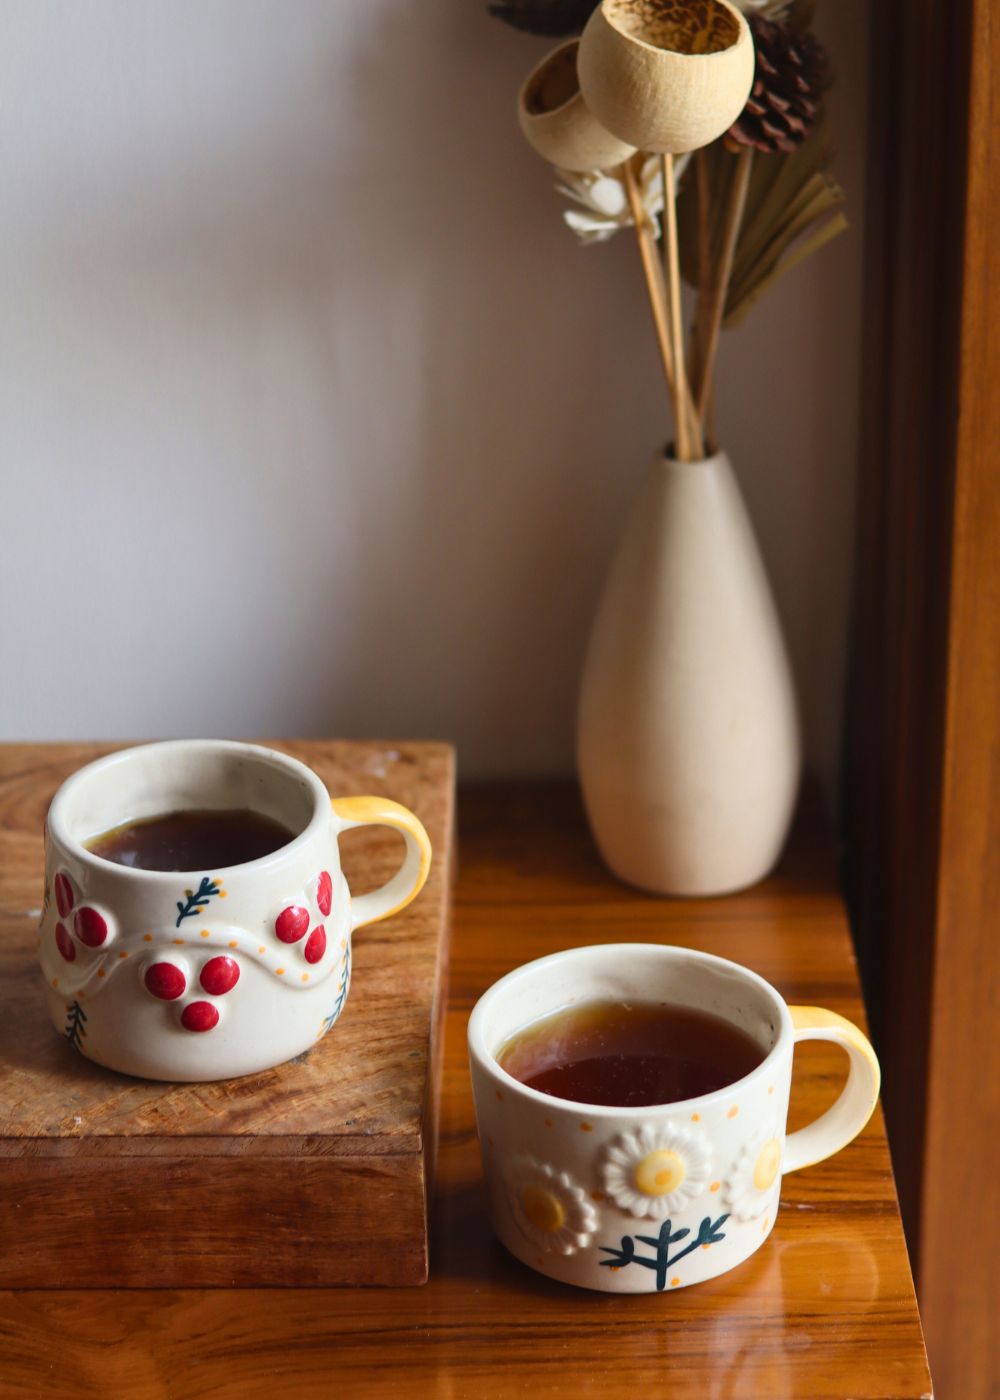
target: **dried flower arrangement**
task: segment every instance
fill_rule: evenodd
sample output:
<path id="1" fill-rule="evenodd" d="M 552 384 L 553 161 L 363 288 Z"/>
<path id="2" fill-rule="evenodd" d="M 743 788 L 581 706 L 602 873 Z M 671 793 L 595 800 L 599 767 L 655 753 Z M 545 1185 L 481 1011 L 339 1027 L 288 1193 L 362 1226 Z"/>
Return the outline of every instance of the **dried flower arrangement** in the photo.
<path id="1" fill-rule="evenodd" d="M 585 243 L 604 241 L 623 226 L 634 226 L 661 359 L 673 407 L 676 458 L 695 461 L 714 449 L 713 383 L 720 332 L 739 324 L 768 286 L 845 229 L 842 191 L 834 179 L 821 99 L 830 79 L 825 52 L 812 30 L 813 0 L 499 0 L 487 7 L 494 16 L 528 33 L 567 39 L 531 71 L 517 99 L 520 124 L 529 143 L 559 171 L 558 189 L 577 206 L 564 212 L 565 221 Z M 696 289 L 693 321 L 684 347 L 680 277 Z"/>

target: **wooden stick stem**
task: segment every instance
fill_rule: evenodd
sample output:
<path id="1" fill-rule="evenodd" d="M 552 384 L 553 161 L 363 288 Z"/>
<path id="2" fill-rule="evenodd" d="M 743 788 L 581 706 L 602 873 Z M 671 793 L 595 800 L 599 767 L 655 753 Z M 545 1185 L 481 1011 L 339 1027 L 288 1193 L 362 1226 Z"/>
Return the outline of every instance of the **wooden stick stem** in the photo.
<path id="1" fill-rule="evenodd" d="M 710 210 L 707 161 L 705 149 L 701 148 L 693 156 L 695 163 L 698 217 L 698 282 L 699 298 L 707 297 L 711 289 Z"/>
<path id="2" fill-rule="evenodd" d="M 666 152 L 662 158 L 663 167 L 664 225 L 664 255 L 669 293 L 668 305 L 671 336 L 671 347 L 674 366 L 674 401 L 676 432 L 676 454 L 679 461 L 694 461 L 703 455 L 700 430 L 693 420 L 684 359 L 678 235 L 677 226 L 674 156 Z"/>
<path id="3" fill-rule="evenodd" d="M 666 293 L 661 269 L 656 253 L 656 242 L 654 229 L 640 197 L 631 158 L 622 165 L 625 189 L 636 234 L 658 346 L 668 389 L 672 403 L 674 396 L 674 363 L 671 349 L 666 316 Z"/>
<path id="4" fill-rule="evenodd" d="M 704 427 L 711 391 L 713 370 L 729 288 L 738 239 L 745 209 L 752 165 L 753 148 L 744 146 L 736 158 L 737 166 L 730 193 L 723 233 L 719 264 L 708 316 L 708 328 L 700 365 L 700 374 L 696 396 L 696 412 L 700 424 Z"/>
<path id="5" fill-rule="evenodd" d="M 712 292 L 710 204 L 708 173 L 704 147 L 695 152 L 692 158 L 695 164 L 698 225 L 697 249 L 698 259 L 698 283 L 695 310 L 690 331 L 687 364 L 688 379 L 692 394 L 701 381 L 701 367 L 704 355 L 706 320 Z"/>

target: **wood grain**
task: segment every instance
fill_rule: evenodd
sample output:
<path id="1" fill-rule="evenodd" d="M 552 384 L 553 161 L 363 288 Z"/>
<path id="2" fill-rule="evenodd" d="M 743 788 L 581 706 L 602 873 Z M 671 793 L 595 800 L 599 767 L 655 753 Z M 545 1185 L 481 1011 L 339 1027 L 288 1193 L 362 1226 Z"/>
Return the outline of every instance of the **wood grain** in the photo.
<path id="1" fill-rule="evenodd" d="M 996 5 L 976 0 L 969 12 L 969 101 L 956 443 L 948 600 L 947 684 L 937 878 L 935 961 L 928 1038 L 930 1044 L 926 1139 L 922 1185 L 919 1274 L 935 1371 L 944 1397 L 1000 1396 L 1000 1273 L 994 1264 L 1000 1248 L 1000 1209 L 996 1188 L 996 1160 L 1000 1139 L 1000 1044 L 996 1023 L 1000 1000 L 1000 459 L 1000 243 L 1000 133 L 996 122 L 1000 91 L 1000 27 Z M 955 1268 L 953 1202 L 976 1213 L 976 1246 Z"/>
<path id="2" fill-rule="evenodd" d="M 593 1295 L 550 1283 L 518 1264 L 493 1240 L 487 1223 L 466 1063 L 465 1030 L 470 1008 L 490 982 L 522 961 L 576 943 L 633 939 L 688 944 L 741 960 L 773 980 L 787 996 L 862 1018 L 857 979 L 827 836 L 805 821 L 776 875 L 754 890 L 724 900 L 662 901 L 641 895 L 614 882 L 597 861 L 575 794 L 563 787 L 479 789 L 461 797 L 461 839 L 442 1091 L 441 1152 L 435 1199 L 431 1277 L 425 1289 L 25 1293 L 0 1294 L 0 1371 L 12 1395 L 241 1400 L 357 1394 L 366 1397 L 578 1397 L 809 1397 L 918 1397 L 930 1389 L 880 1113 L 851 1147 L 831 1161 L 788 1178 L 778 1224 L 764 1249 L 732 1274 L 668 1297 Z M 837 1052 L 813 1043 L 798 1054 L 792 1124 L 802 1123 L 833 1098 L 844 1076 Z"/>
<path id="3" fill-rule="evenodd" d="M 866 449 L 860 489 L 848 780 L 849 885 L 876 1035 L 885 1071 L 885 1101 L 907 1234 L 916 1265 L 933 1371 L 942 1395 L 970 1400 L 1000 1395 L 1000 1275 L 993 1264 L 1000 1247 L 1000 1216 L 991 1187 L 1000 1125 L 1000 1044 L 994 1031 L 1000 984 L 1000 519 L 998 344 L 1000 262 L 995 235 L 1000 211 L 1000 143 L 996 116 L 1000 29 L 991 0 L 960 0 L 943 8 L 932 0 L 889 0 L 872 8 L 872 84 L 865 385 Z M 975 1244 L 956 1267 L 953 1225 L 956 1206 L 974 1217 Z"/>
<path id="4" fill-rule="evenodd" d="M 42 876 L 42 829 L 47 802 L 66 774 L 106 749 L 95 746 L 10 746 L 0 750 L 0 1263 L 0 1284 L 27 1286 L 45 1281 L 65 1287 L 114 1282 L 135 1286 L 384 1283 L 422 1283 L 427 1272 L 427 1172 L 434 1141 L 433 1098 L 440 1040 L 436 1032 L 444 971 L 453 811 L 453 754 L 447 746 L 302 742 L 275 745 L 309 762 L 336 795 L 366 792 L 390 796 L 415 810 L 427 826 L 437 856 L 428 885 L 407 911 L 357 934 L 351 994 L 338 1026 L 308 1054 L 265 1073 L 210 1084 L 170 1085 L 115 1075 L 83 1058 L 53 1032 L 43 1007 L 35 949 Z M 343 837 L 344 868 L 356 893 L 384 882 L 399 863 L 398 836 L 375 827 Z"/>

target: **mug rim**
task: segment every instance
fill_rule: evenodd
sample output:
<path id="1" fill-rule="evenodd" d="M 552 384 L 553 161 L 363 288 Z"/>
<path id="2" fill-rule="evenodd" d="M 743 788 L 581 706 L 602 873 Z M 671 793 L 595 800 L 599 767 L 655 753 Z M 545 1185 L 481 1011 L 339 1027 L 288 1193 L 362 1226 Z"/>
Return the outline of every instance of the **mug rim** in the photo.
<path id="1" fill-rule="evenodd" d="M 313 811 L 306 825 L 290 840 L 270 853 L 250 861 L 219 867 L 220 871 L 264 871 L 295 855 L 315 836 L 329 809 L 330 796 L 321 779 L 302 761 L 277 750 L 244 741 L 217 739 L 172 739 L 128 746 L 114 751 L 80 767 L 64 780 L 52 798 L 46 818 L 46 827 L 53 840 L 75 860 L 106 875 L 114 871 L 126 878 L 176 884 L 177 876 L 203 873 L 199 871 L 160 871 L 121 865 L 91 851 L 68 830 L 67 808 L 79 788 L 102 771 L 136 761 L 137 755 L 190 751 L 241 753 L 257 761 L 265 760 L 269 766 L 283 768 L 304 779 L 313 794 Z"/>
<path id="2" fill-rule="evenodd" d="M 554 1105 L 612 1120 L 634 1120 L 637 1114 L 671 1113 L 690 1108 L 708 1107 L 773 1072 L 777 1061 L 792 1049 L 794 1029 L 786 1001 L 773 985 L 753 970 L 732 960 L 681 945 L 630 941 L 628 942 L 591 944 L 560 950 L 516 967 L 492 984 L 478 999 L 469 1018 L 467 1037 L 469 1053 L 483 1070 L 509 1089 L 538 1104 Z M 758 1065 L 746 1075 L 706 1094 L 655 1104 L 629 1106 L 597 1104 L 562 1098 L 533 1088 L 506 1071 L 486 1044 L 484 1024 L 491 1002 L 513 983 L 546 967 L 576 958 L 580 955 L 599 952 L 620 956 L 630 951 L 647 952 L 652 949 L 666 955 L 684 954 L 703 964 L 736 972 L 746 981 L 754 984 L 773 1001 L 779 1017 L 779 1029 L 773 1045 Z M 551 1015 L 562 1008 L 556 1007 L 544 1015 Z"/>

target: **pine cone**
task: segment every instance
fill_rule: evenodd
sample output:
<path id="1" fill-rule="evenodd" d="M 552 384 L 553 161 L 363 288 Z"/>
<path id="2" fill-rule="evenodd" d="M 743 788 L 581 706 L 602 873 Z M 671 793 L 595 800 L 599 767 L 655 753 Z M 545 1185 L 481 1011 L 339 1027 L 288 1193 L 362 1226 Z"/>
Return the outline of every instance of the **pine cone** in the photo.
<path id="1" fill-rule="evenodd" d="M 755 76 L 750 96 L 740 117 L 727 132 L 726 142 L 740 146 L 749 146 L 766 153 L 791 152 L 804 141 L 816 119 L 827 74 L 827 54 L 817 38 L 808 30 L 796 31 L 786 24 L 767 20 L 757 15 L 747 15 L 756 48 Z"/>
<path id="2" fill-rule="evenodd" d="M 559 38 L 579 35 L 599 0 L 499 0 L 486 6 L 490 14 L 514 27 L 536 35 Z"/>

